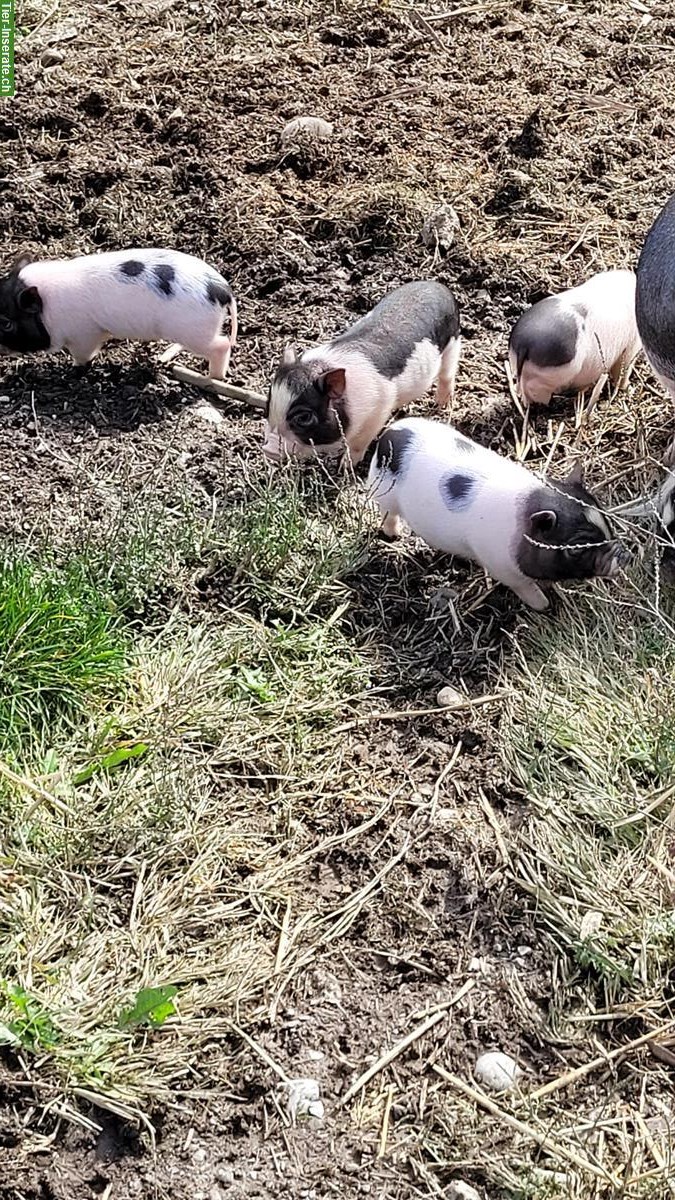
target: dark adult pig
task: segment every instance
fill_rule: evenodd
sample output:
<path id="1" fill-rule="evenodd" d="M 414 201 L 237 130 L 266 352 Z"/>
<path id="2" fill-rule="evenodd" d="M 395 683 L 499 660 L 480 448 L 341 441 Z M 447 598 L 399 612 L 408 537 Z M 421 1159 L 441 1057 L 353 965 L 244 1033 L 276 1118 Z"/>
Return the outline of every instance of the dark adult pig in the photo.
<path id="1" fill-rule="evenodd" d="M 595 384 L 606 370 L 613 384 L 627 383 L 631 367 L 641 347 L 635 316 L 635 274 L 628 270 L 613 270 L 594 275 L 582 285 L 537 302 L 521 316 L 512 329 L 509 341 L 509 358 L 512 375 L 526 404 L 548 404 L 553 394 L 569 390 L 582 391 Z"/>
<path id="2" fill-rule="evenodd" d="M 645 354 L 659 380 L 671 399 L 675 401 L 675 196 L 664 206 L 647 235 L 637 265 L 636 311 L 637 323 Z M 675 438 L 667 449 L 666 460 L 672 464 L 675 459 Z"/>
<path id="3" fill-rule="evenodd" d="M 292 347 L 287 348 L 270 387 L 264 447 L 265 456 L 275 461 L 287 454 L 304 458 L 318 452 L 336 454 L 347 448 L 355 465 L 395 410 L 422 397 L 437 378 L 436 406 L 443 409 L 452 401 L 460 350 L 458 308 L 452 293 L 443 285 L 432 280 L 406 284 L 391 292 L 370 312 L 334 340 L 305 351 L 298 360 Z"/>
<path id="4" fill-rule="evenodd" d="M 229 285 L 217 271 L 199 259 L 170 249 L 133 249 L 60 260 L 30 262 L 23 258 L 0 282 L 0 350 L 22 354 L 67 349 L 77 364 L 89 363 L 108 339 L 174 342 L 198 356 L 208 359 L 210 376 L 221 378 L 225 375 L 237 333 L 237 307 Z M 229 337 L 224 330 L 224 320 L 229 317 Z"/>
<path id="5" fill-rule="evenodd" d="M 424 419 L 410 418 L 396 422 L 378 438 L 368 477 L 368 490 L 384 517 L 382 529 L 386 537 L 398 537 L 402 520 L 433 548 L 479 563 L 493 578 L 507 585 L 529 606 L 542 612 L 550 603 L 535 580 L 558 581 L 616 575 L 629 556 L 614 539 L 608 522 L 576 473 L 564 482 L 546 486 L 523 466 L 473 442 L 448 425 Z"/>

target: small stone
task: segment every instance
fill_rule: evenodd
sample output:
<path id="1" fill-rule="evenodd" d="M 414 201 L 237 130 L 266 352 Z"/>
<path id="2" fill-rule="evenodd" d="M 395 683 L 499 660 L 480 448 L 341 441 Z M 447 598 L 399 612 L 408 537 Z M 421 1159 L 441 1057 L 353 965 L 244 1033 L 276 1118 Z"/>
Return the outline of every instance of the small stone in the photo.
<path id="1" fill-rule="evenodd" d="M 323 1051 L 312 1049 L 308 1049 L 306 1052 L 306 1056 L 309 1060 L 314 1062 L 318 1062 L 322 1061 L 326 1057 Z"/>
<path id="2" fill-rule="evenodd" d="M 232 1168 L 220 1166 L 214 1172 L 214 1176 L 217 1181 L 227 1186 L 232 1185 L 235 1181 L 235 1174 Z"/>
<path id="3" fill-rule="evenodd" d="M 319 1120 L 323 1119 L 324 1113 L 324 1108 L 320 1098 L 320 1084 L 314 1079 L 309 1077 L 304 1077 L 288 1081 L 286 1085 L 288 1089 L 288 1107 L 291 1118 L 294 1124 L 298 1117 L 311 1116 Z"/>
<path id="4" fill-rule="evenodd" d="M 454 688 L 448 685 L 440 689 L 436 697 L 438 706 L 452 708 L 465 702 L 465 697 L 458 691 Z"/>
<path id="5" fill-rule="evenodd" d="M 432 249 L 438 247 L 444 250 L 449 250 L 454 240 L 455 234 L 460 226 L 459 216 L 450 204 L 442 204 L 425 219 L 422 231 L 422 241 L 426 247 Z"/>
<path id="6" fill-rule="evenodd" d="M 451 1183 L 446 1194 L 446 1200 L 482 1200 L 479 1192 L 472 1186 L 463 1181 L 458 1180 Z"/>
<path id="7" fill-rule="evenodd" d="M 204 1164 L 207 1160 L 207 1154 L 205 1150 L 201 1148 L 197 1148 L 193 1153 L 191 1157 L 191 1161 L 196 1165 L 200 1165 Z"/>
<path id="8" fill-rule="evenodd" d="M 63 63 L 65 59 L 65 54 L 56 48 L 50 47 L 45 50 L 41 57 L 41 65 L 44 67 L 48 67 L 57 65 Z"/>
<path id="9" fill-rule="evenodd" d="M 602 924 L 603 916 L 601 912 L 593 910 L 589 910 L 584 915 L 581 922 L 579 934 L 581 941 L 585 941 L 598 932 Z"/>
<path id="10" fill-rule="evenodd" d="M 223 423 L 225 418 L 220 411 L 210 404 L 206 403 L 202 403 L 194 407 L 193 411 L 196 416 L 214 425 L 219 425 Z"/>
<path id="11" fill-rule="evenodd" d="M 334 128 L 332 124 L 319 117 L 305 116 L 300 116 L 293 119 L 286 124 L 281 134 L 282 145 L 287 145 L 297 142 L 316 142 L 329 140 L 333 136 Z"/>
<path id="12" fill-rule="evenodd" d="M 512 1090 L 523 1072 L 514 1059 L 502 1052 L 487 1052 L 479 1057 L 474 1068 L 474 1075 L 477 1080 L 493 1091 L 503 1091 Z"/>

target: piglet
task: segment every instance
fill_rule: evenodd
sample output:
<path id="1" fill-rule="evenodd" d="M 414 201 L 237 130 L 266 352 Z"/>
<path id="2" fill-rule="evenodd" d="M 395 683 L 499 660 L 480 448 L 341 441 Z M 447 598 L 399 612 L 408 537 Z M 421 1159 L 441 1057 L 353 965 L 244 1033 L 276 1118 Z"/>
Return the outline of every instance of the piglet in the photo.
<path id="1" fill-rule="evenodd" d="M 270 386 L 263 452 L 270 460 L 277 460 L 287 454 L 304 458 L 316 452 L 336 454 L 347 448 L 353 463 L 357 464 L 394 410 L 420 398 L 438 378 L 436 405 L 443 409 L 453 400 L 456 373 L 460 354 L 460 335 L 457 303 L 448 288 L 435 280 L 405 284 L 385 296 L 374 309 L 333 340 L 305 351 L 298 360 L 292 347 L 287 348 Z"/>
<path id="2" fill-rule="evenodd" d="M 537 302 L 521 316 L 512 329 L 509 341 L 509 358 L 512 375 L 526 404 L 548 404 L 553 394 L 569 390 L 582 391 L 594 385 L 606 371 L 612 383 L 626 385 L 632 365 L 641 347 L 635 316 L 635 274 L 628 270 L 613 270 L 594 275 L 582 285 Z"/>
<path id="3" fill-rule="evenodd" d="M 384 517 L 382 532 L 392 539 L 400 534 L 401 519 L 433 548 L 477 562 L 495 579 L 505 584 L 532 608 L 543 612 L 549 601 L 535 580 L 564 580 L 614 576 L 629 557 L 614 539 L 608 522 L 576 473 L 564 482 L 547 486 L 523 466 L 473 442 L 448 425 L 415 417 L 396 422 L 379 437 L 369 471 L 368 489 Z"/>
<path id="4" fill-rule="evenodd" d="M 7 276 L 0 278 L 0 351 L 22 354 L 67 349 L 77 364 L 89 363 L 108 339 L 174 342 L 198 356 L 208 359 L 210 376 L 221 378 L 225 375 L 237 333 L 237 307 L 229 285 L 216 270 L 197 258 L 169 249 L 132 249 L 61 260 L 39 261 L 19 260 Z M 224 330 L 224 320 L 229 316 L 229 337 Z"/>

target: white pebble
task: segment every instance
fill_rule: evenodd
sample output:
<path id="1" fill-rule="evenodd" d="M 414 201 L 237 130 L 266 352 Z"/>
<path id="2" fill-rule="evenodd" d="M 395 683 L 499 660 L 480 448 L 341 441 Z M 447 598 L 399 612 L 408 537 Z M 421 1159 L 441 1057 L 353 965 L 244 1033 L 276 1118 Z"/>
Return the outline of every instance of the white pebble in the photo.
<path id="1" fill-rule="evenodd" d="M 333 124 L 321 118 L 309 116 L 299 116 L 288 122 L 282 131 L 281 136 L 282 143 L 286 144 L 299 140 L 322 141 L 331 139 L 334 129 Z"/>
<path id="2" fill-rule="evenodd" d="M 302 1077 L 287 1082 L 286 1086 L 288 1090 L 288 1109 L 293 1123 L 298 1117 L 311 1116 L 319 1120 L 323 1119 L 324 1113 L 324 1108 L 320 1098 L 320 1085 L 315 1079 L 308 1077 Z"/>
<path id="3" fill-rule="evenodd" d="M 474 1074 L 476 1079 L 490 1089 L 496 1091 L 504 1091 L 513 1089 L 522 1074 L 522 1070 L 513 1058 L 502 1052 L 487 1052 L 479 1057 L 474 1068 Z"/>
<path id="4" fill-rule="evenodd" d="M 473 1187 L 463 1181 L 458 1180 L 451 1183 L 446 1194 L 446 1200 L 482 1200 L 478 1191 Z"/>
<path id="5" fill-rule="evenodd" d="M 427 217 L 423 225 L 422 236 L 423 243 L 429 248 L 439 247 L 445 250 L 449 249 L 460 226 L 459 218 L 453 207 L 448 204 L 442 204 Z"/>
<path id="6" fill-rule="evenodd" d="M 439 690 L 436 698 L 438 706 L 445 707 L 454 707 L 465 702 L 465 698 L 461 693 L 451 686 L 445 686 Z"/>

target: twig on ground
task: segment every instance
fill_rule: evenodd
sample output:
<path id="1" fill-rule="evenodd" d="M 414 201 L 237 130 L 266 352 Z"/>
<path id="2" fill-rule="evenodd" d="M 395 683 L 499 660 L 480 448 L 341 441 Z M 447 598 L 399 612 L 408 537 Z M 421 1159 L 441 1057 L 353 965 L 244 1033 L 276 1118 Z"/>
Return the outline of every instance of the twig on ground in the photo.
<path id="1" fill-rule="evenodd" d="M 609 1182 L 616 1188 L 620 1188 L 620 1180 L 606 1169 L 551 1139 L 546 1131 L 541 1131 L 513 1116 L 499 1106 L 496 1102 L 440 1066 L 435 1065 L 432 1069 L 446 1082 L 509 1126 L 538 1144 L 550 1154 L 572 1163 L 577 1167 Z"/>
<path id="2" fill-rule="evenodd" d="M 428 1017 L 411 1031 L 402 1039 L 387 1051 L 352 1084 L 341 1101 L 341 1106 L 345 1105 L 377 1074 L 392 1062 L 411 1045 L 418 1040 L 443 1019 L 450 1008 L 461 1000 L 475 984 L 475 980 L 468 980 L 441 1009 Z"/>
<path id="3" fill-rule="evenodd" d="M 380 712 L 369 714 L 337 727 L 333 731 L 334 735 L 339 734 L 363 725 L 377 722 L 410 718 L 432 715 L 451 715 L 457 712 L 468 710 L 505 699 L 511 694 L 507 690 L 489 694 L 447 706 L 440 706 L 420 709 L 398 710 L 391 712 Z"/>
<path id="4" fill-rule="evenodd" d="M 653 1041 L 675 1027 L 675 1017 L 662 1025 L 660 1029 L 653 1030 L 636 1038 L 622 1046 L 597 1057 L 551 1081 L 528 1095 L 528 1099 L 530 1103 L 561 1089 L 566 1087 L 595 1070 L 641 1046 Z"/>
<path id="5" fill-rule="evenodd" d="M 389 1123 L 395 1088 L 395 1084 L 390 1084 L 388 1090 L 385 1104 L 377 1154 L 377 1158 L 382 1158 L 386 1151 L 386 1146 L 389 1128 Z"/>

